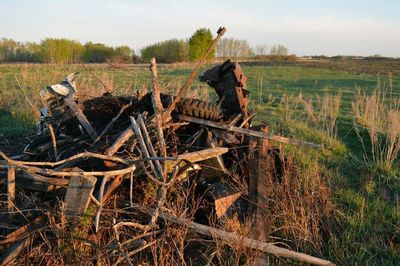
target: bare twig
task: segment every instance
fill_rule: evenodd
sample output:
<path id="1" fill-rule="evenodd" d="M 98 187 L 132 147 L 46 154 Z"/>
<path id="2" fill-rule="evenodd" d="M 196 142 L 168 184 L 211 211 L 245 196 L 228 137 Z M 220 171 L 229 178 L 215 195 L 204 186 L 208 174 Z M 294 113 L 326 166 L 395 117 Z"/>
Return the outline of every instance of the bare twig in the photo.
<path id="1" fill-rule="evenodd" d="M 142 133 L 143 139 L 145 142 L 150 156 L 154 157 L 158 156 L 157 155 L 151 142 L 150 136 L 149 135 L 145 124 L 143 120 L 141 115 L 139 115 L 137 121 L 140 127 Z M 161 180 L 162 180 L 163 169 L 161 165 L 160 161 L 154 161 L 155 166 L 159 172 L 155 173 L 157 177 Z"/>
<path id="2" fill-rule="evenodd" d="M 113 161 L 119 163 L 125 164 L 129 164 L 135 162 L 135 161 L 127 159 L 123 159 L 119 157 L 114 156 L 110 156 L 96 153 L 89 152 L 85 152 L 77 154 L 65 159 L 55 162 L 40 162 L 20 161 L 14 160 L 10 158 L 2 152 L 0 150 L 0 156 L 1 156 L 10 164 L 16 165 L 21 166 L 19 165 L 41 166 L 45 166 L 54 167 L 68 162 L 73 161 L 84 158 L 97 158 L 102 160 Z"/>
<path id="3" fill-rule="evenodd" d="M 149 158 L 150 156 L 144 140 L 141 131 L 140 127 L 136 120 L 132 117 L 130 117 L 132 125 L 132 127 L 138 140 L 141 149 L 142 154 L 143 152 L 144 158 Z M 156 175 L 157 177 L 157 173 L 158 173 L 152 161 L 149 161 L 150 166 L 152 170 Z"/>
<path id="4" fill-rule="evenodd" d="M 127 262 L 128 264 L 132 266 L 133 265 L 130 260 L 128 255 L 123 251 L 123 248 L 120 242 L 119 233 L 117 225 L 115 225 L 113 227 L 115 234 L 116 238 L 118 247 L 119 249 L 119 251 L 123 256 Z M 115 224 L 115 219 L 113 219 L 114 224 Z M 118 262 L 115 264 L 118 265 Z"/>
<path id="5" fill-rule="evenodd" d="M 53 127 L 49 122 L 48 126 L 50 133 L 51 138 L 53 146 L 54 156 L 55 156 L 55 160 L 59 160 L 58 159 L 57 144 L 55 135 Z"/>
<path id="6" fill-rule="evenodd" d="M 98 198 L 99 199 L 97 199 L 100 204 L 97 208 L 95 216 L 95 232 L 98 232 L 99 227 L 100 217 L 103 206 L 103 198 L 105 186 L 107 181 L 110 176 L 107 176 L 105 175 L 102 180 L 99 191 Z"/>
<path id="7" fill-rule="evenodd" d="M 124 226 L 133 227 L 141 230 L 146 231 L 152 228 L 147 225 L 142 225 L 142 224 L 130 221 L 123 221 L 118 223 L 113 226 L 114 228 L 118 228 Z"/>
<path id="8" fill-rule="evenodd" d="M 84 64 L 79 64 L 92 76 L 104 87 L 107 92 L 112 93 L 102 80 L 99 78 L 87 68 Z"/>
<path id="9" fill-rule="evenodd" d="M 108 131 L 113 125 L 116 121 L 122 114 L 125 110 L 131 106 L 132 106 L 132 99 L 131 98 L 130 103 L 122 106 L 122 107 L 118 113 L 107 125 L 103 130 L 99 136 L 96 139 L 92 145 L 93 145 L 99 141 Z"/>
<path id="10" fill-rule="evenodd" d="M 151 246 L 157 243 L 157 240 L 153 240 L 155 241 L 150 242 L 147 244 L 143 246 L 128 253 L 129 258 L 130 257 L 138 253 Z"/>

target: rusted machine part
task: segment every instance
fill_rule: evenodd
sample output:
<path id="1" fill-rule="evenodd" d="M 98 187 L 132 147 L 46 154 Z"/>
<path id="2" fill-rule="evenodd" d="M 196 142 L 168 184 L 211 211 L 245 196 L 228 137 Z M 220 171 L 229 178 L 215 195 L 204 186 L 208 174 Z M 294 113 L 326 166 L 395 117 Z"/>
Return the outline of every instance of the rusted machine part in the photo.
<path id="1" fill-rule="evenodd" d="M 176 105 L 175 111 L 179 114 L 210 120 L 215 121 L 220 121 L 222 118 L 222 110 L 220 105 L 214 103 L 206 102 L 201 100 L 188 98 L 182 98 Z M 152 114 L 151 109 L 152 105 L 151 100 L 151 93 L 147 93 L 141 100 L 139 105 L 142 110 L 139 111 L 150 110 L 150 114 Z M 167 108 L 175 98 L 173 96 L 161 93 L 160 96 L 163 107 Z"/>
<path id="2" fill-rule="evenodd" d="M 222 112 L 219 105 L 195 99 L 182 98 L 180 102 L 177 103 L 176 109 L 180 115 L 181 114 L 206 119 L 216 121 L 221 120 L 222 116 Z"/>
<path id="3" fill-rule="evenodd" d="M 224 121 L 238 114 L 243 113 L 243 119 L 246 119 L 249 115 L 247 98 L 250 92 L 245 89 L 247 78 L 243 73 L 239 63 L 232 63 L 229 59 L 221 65 L 215 66 L 206 71 L 201 75 L 199 77 L 200 81 L 207 82 L 208 85 L 214 88 L 221 101 L 221 106 L 224 112 Z M 245 126 L 248 127 L 249 123 Z"/>

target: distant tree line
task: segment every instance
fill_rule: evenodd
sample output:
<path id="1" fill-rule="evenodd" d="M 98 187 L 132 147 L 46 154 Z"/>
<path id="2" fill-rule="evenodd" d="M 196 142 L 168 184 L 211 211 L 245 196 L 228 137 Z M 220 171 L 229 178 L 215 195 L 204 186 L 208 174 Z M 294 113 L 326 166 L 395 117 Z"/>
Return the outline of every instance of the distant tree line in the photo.
<path id="1" fill-rule="evenodd" d="M 102 63 L 111 61 L 128 63 L 135 59 L 134 50 L 127 46 L 112 47 L 99 43 L 88 42 L 83 45 L 78 41 L 66 39 L 46 38 L 39 43 L 29 42 L 18 42 L 12 39 L 2 38 L 4 39 L 0 39 L 0 62 L 22 62 L 45 63 L 65 63 L 65 64 L 82 62 L 87 63 Z"/>
<path id="2" fill-rule="evenodd" d="M 179 62 L 191 61 L 195 61 L 201 58 L 213 41 L 213 37 L 211 31 L 205 28 L 199 28 L 188 40 L 184 40 L 172 39 L 168 40 L 149 45 L 145 47 L 141 50 L 141 56 L 143 61 L 148 62 L 152 57 L 156 57 L 158 62 L 166 63 Z M 215 57 L 214 50 L 209 54 L 207 59 L 214 59 Z"/>
<path id="3" fill-rule="evenodd" d="M 171 39 L 146 46 L 141 51 L 141 58 L 144 62 L 148 62 L 152 57 L 156 57 L 158 62 L 165 63 L 195 61 L 200 59 L 213 41 L 213 36 L 209 28 L 199 28 L 189 39 L 185 40 Z M 265 60 L 284 61 L 290 61 L 298 59 L 295 55 L 289 55 L 289 51 L 284 45 L 273 45 L 268 51 L 266 45 L 259 45 L 254 48 L 250 46 L 247 40 L 231 38 L 222 38 L 219 42 L 214 51 L 210 53 L 207 59 L 210 60 L 217 58 L 226 59 L 226 58 L 237 59 Z"/>
<path id="4" fill-rule="evenodd" d="M 134 50 L 127 46 L 121 46 L 113 47 L 100 43 L 86 42 L 84 45 L 77 41 L 61 38 L 46 38 L 39 43 L 31 42 L 18 42 L 12 39 L 4 38 L 0 40 L 0 62 L 22 62 L 45 63 L 60 63 L 64 64 L 79 63 L 103 63 L 107 62 L 114 63 L 123 63 L 148 62 L 152 57 L 156 57 L 158 62 L 165 63 L 196 61 L 201 58 L 213 41 L 213 35 L 209 28 L 200 28 L 194 32 L 192 36 L 186 40 L 174 39 L 167 40 L 155 43 L 142 48 L 140 52 L 141 56 L 135 55 Z M 222 38 L 219 42 L 214 51 L 211 51 L 206 59 L 211 60 L 218 58 L 224 59 L 229 58 L 233 59 L 270 60 L 279 61 L 296 60 L 296 55 L 289 55 L 288 49 L 282 45 L 274 45 L 270 47 L 269 52 L 265 45 L 257 45 L 254 49 L 250 46 L 247 40 L 231 38 Z"/>
<path id="5" fill-rule="evenodd" d="M 247 41 L 248 40 L 242 40 L 231 38 L 227 38 L 225 39 L 221 39 L 216 48 L 216 55 L 217 57 L 226 58 L 250 58 L 254 56 L 254 52 Z"/>

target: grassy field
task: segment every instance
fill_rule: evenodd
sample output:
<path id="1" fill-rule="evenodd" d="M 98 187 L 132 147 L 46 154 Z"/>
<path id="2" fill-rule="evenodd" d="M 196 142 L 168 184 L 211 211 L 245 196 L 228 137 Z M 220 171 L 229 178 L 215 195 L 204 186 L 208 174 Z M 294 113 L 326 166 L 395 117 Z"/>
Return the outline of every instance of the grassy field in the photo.
<path id="1" fill-rule="evenodd" d="M 320 150 L 292 147 L 283 148 L 286 154 L 294 159 L 301 169 L 296 190 L 306 213 L 303 218 L 292 213 L 295 218 L 278 221 L 292 230 L 277 230 L 275 236 L 285 239 L 291 248 L 325 257 L 341 265 L 394 265 L 400 263 L 400 169 L 397 152 L 400 147 L 400 86 L 399 70 L 397 65 L 390 65 L 393 69 L 389 73 L 387 67 L 379 73 L 355 71 L 344 66 L 340 69 L 299 65 L 259 65 L 243 64 L 244 73 L 248 76 L 248 88 L 251 93 L 251 104 L 258 112 L 255 123 L 263 122 L 270 125 L 270 130 L 275 133 L 319 143 L 324 147 Z M 17 137 L 26 136 L 33 133 L 38 108 L 41 104 L 38 93 L 41 88 L 49 84 L 56 83 L 72 71 L 81 71 L 77 87 L 86 97 L 95 96 L 108 90 L 118 94 L 130 94 L 151 84 L 150 74 L 146 66 L 123 66 L 114 69 L 107 65 L 88 65 L 89 72 L 81 65 L 54 66 L 42 65 L 0 65 L 0 143 L 4 148 Z M 191 65 L 159 65 L 159 81 L 165 91 L 172 92 L 181 86 L 192 69 Z M 215 99 L 214 93 L 207 86 L 196 81 L 189 94 L 200 99 Z M 318 204 L 322 205 L 316 216 L 312 217 Z M 306 198 L 308 191 L 312 196 Z"/>

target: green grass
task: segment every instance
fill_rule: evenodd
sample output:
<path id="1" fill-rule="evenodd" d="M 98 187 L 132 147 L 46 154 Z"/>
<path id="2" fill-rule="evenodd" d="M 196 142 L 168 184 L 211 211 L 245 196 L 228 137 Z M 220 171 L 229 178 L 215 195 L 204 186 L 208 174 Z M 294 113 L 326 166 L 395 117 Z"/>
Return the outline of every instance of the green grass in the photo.
<path id="1" fill-rule="evenodd" d="M 400 181 L 400 170 L 397 166 L 389 171 L 382 170 L 371 162 L 364 162 L 362 146 L 352 127 L 354 117 L 351 106 L 356 88 L 368 92 L 379 86 L 384 86 L 392 83 L 393 89 L 397 96 L 400 89 L 400 77 L 396 76 L 390 78 L 384 74 L 354 74 L 345 71 L 301 66 L 253 66 L 243 65 L 243 71 L 248 77 L 248 88 L 251 93 L 251 104 L 259 110 L 256 122 L 265 122 L 271 125 L 271 131 L 289 136 L 322 144 L 324 148 L 320 150 L 304 149 L 297 158 L 299 165 L 308 165 L 310 160 L 317 160 L 321 173 L 330 179 L 331 197 L 335 210 L 331 218 L 333 222 L 330 233 L 325 236 L 323 246 L 323 256 L 342 265 L 393 265 L 400 262 L 400 207 L 399 203 Z M 0 136 L 22 136 L 33 132 L 36 115 L 33 106 L 40 106 L 38 91 L 44 86 L 57 82 L 70 72 L 81 71 L 78 83 L 78 90 L 81 86 L 87 94 L 94 96 L 104 91 L 104 87 L 81 66 L 11 65 L 0 65 Z M 326 93 L 341 94 L 341 104 L 337 124 L 338 135 L 336 139 L 329 138 L 325 133 L 311 126 L 305 119 L 304 111 L 294 110 L 295 115 L 288 119 L 284 119 L 279 99 L 285 94 L 297 96 L 300 92 L 306 98 L 320 96 Z M 146 66 L 125 66 L 119 69 L 113 69 L 105 65 L 90 65 L 89 70 L 108 84 L 108 88 L 114 90 L 119 94 L 129 94 L 140 88 L 150 86 L 150 73 Z M 191 66 L 160 66 L 158 70 L 160 84 L 172 93 L 182 85 L 191 71 Z M 197 81 L 193 85 L 192 92 L 205 90 L 212 92 Z M 288 152 L 298 152 L 296 148 L 288 148 Z"/>

